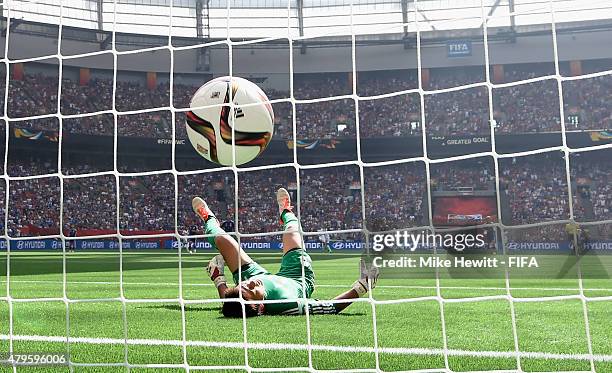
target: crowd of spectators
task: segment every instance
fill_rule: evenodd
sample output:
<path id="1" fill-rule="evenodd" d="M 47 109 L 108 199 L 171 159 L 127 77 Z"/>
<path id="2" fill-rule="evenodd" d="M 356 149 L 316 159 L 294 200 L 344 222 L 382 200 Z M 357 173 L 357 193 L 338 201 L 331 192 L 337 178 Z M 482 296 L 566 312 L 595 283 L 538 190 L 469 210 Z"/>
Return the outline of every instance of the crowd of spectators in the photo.
<path id="1" fill-rule="evenodd" d="M 107 230 L 116 230 L 117 218 L 116 181 L 114 177 L 110 175 L 70 179 L 64 179 L 64 186 L 63 223 L 65 228 L 80 230 L 94 229 Z M 121 220 L 122 224 L 122 230 L 126 228 L 124 223 L 125 219 L 125 215 Z M 125 202 L 121 200 L 122 209 L 124 208 Z"/>
<path id="2" fill-rule="evenodd" d="M 551 156 L 532 156 L 523 158 L 503 159 L 500 165 L 501 172 L 500 179 L 501 192 L 505 193 L 511 212 L 511 224 L 515 225 L 530 224 L 551 220 L 561 220 L 569 218 L 568 196 L 568 187 L 566 181 L 566 174 L 565 165 L 561 157 L 555 158 Z"/>
<path id="3" fill-rule="evenodd" d="M 282 230 L 279 223 L 278 209 L 275 198 L 276 190 L 280 187 L 289 188 L 290 184 L 295 185 L 296 177 L 294 169 L 283 168 L 281 169 L 276 169 L 256 171 L 239 174 L 238 191 L 238 228 L 241 232 L 248 233 L 256 233 L 276 231 Z M 296 210 L 300 209 L 295 193 L 293 193 L 293 200 Z M 232 189 L 232 197 L 234 196 Z"/>
<path id="4" fill-rule="evenodd" d="M 113 84 L 112 80 L 95 78 L 91 80 L 88 84 L 82 85 L 69 79 L 62 80 L 61 105 L 62 114 L 70 115 L 103 111 L 112 109 L 112 100 Z M 50 78 L 40 78 L 45 79 L 56 79 L 56 77 Z M 118 83 L 118 88 L 123 85 Z M 118 96 L 120 91 L 118 89 Z"/>
<path id="5" fill-rule="evenodd" d="M 357 88 L 358 95 L 362 97 L 367 96 L 373 96 L 382 95 L 402 91 L 413 90 L 418 88 L 418 83 L 416 71 L 412 70 L 405 70 L 407 71 L 373 72 L 358 73 Z"/>
<path id="6" fill-rule="evenodd" d="M 161 231 L 174 230 L 174 199 L 172 177 L 166 174 L 135 177 L 121 177 L 120 182 L 120 229 L 124 232 Z M 8 230 L 11 236 L 58 234 L 60 221 L 60 184 L 58 176 L 10 181 Z M 73 228 L 77 230 L 115 230 L 117 214 L 117 195 L 115 191 L 116 182 L 114 176 L 102 175 L 93 177 L 65 179 L 63 185 L 63 226 L 65 230 Z M 29 227 L 36 227 L 36 232 L 32 233 L 24 230 Z"/>
<path id="7" fill-rule="evenodd" d="M 20 154 L 22 157 L 9 157 L 8 167 L 7 172 L 9 176 L 17 177 L 41 175 L 55 173 L 57 172 L 57 158 L 52 159 L 50 158 L 42 159 L 34 157 L 27 157 Z"/>
<path id="8" fill-rule="evenodd" d="M 301 221 L 305 231 L 339 230 L 361 228 L 362 224 L 361 205 L 361 190 L 359 180 L 359 169 L 355 166 L 341 166 L 328 168 L 302 170 L 300 175 L 301 195 L 300 203 Z M 354 213 L 356 205 L 358 214 Z"/>
<path id="9" fill-rule="evenodd" d="M 421 135 L 421 123 L 420 96 L 416 92 L 396 94 L 396 93 L 418 88 L 417 77 L 414 71 L 389 72 L 391 73 L 379 72 L 362 73 L 358 75 L 357 90 L 358 95 L 363 98 L 359 100 L 359 113 L 360 133 L 361 137 L 375 137 L 380 136 L 389 137 Z M 383 97 L 371 98 L 371 96 L 387 95 Z"/>
<path id="10" fill-rule="evenodd" d="M 381 231 L 426 225 L 428 220 L 427 197 L 427 183 L 424 165 L 420 164 L 405 164 L 368 168 L 364 170 L 364 184 L 367 226 L 370 231 Z"/>
<path id="11" fill-rule="evenodd" d="M 382 97 L 375 96 L 418 88 L 416 74 L 403 72 L 385 73 L 359 73 L 357 91 L 360 96 L 357 111 L 353 98 L 324 99 L 352 94 L 352 86 L 346 74 L 326 74 L 299 77 L 294 84 L 294 97 L 299 100 L 325 99 L 313 102 L 295 103 L 295 120 L 298 139 L 355 137 L 358 114 L 361 137 L 420 135 L 421 131 L 421 98 L 418 93 L 405 93 Z M 61 119 L 65 134 L 113 135 L 115 126 L 113 113 L 95 113 L 112 109 L 114 89 L 117 114 L 117 132 L 120 136 L 166 138 L 171 137 L 173 120 L 171 110 L 154 110 L 170 106 L 170 87 L 165 82 L 150 89 L 135 81 L 118 80 L 114 88 L 112 80 L 96 77 L 83 86 L 69 79 L 62 80 L 60 105 L 61 115 L 85 115 Z M 234 175 L 214 173 L 180 176 L 178 180 L 179 203 L 178 220 L 181 229 L 202 228 L 190 209 L 193 195 L 204 195 L 220 220 L 233 219 L 235 206 L 239 214 L 238 229 L 245 234 L 279 230 L 274 193 L 279 186 L 290 186 L 295 199 L 295 169 L 240 172 L 237 207 L 234 198 Z M 561 159 L 523 157 L 502 160 L 500 186 L 510 208 L 512 224 L 528 224 L 569 218 L 568 193 L 564 164 Z M 424 170 L 415 166 L 396 165 L 366 169 L 364 173 L 367 229 L 382 230 L 427 224 L 427 186 Z M 362 228 L 361 186 L 357 167 L 341 167 L 301 170 L 299 212 L 306 231 Z M 556 79 L 547 80 L 493 89 L 494 116 L 498 134 L 560 131 L 559 94 Z M 170 174 L 120 178 L 120 228 L 127 231 L 174 230 L 174 178 Z M 442 136 L 489 133 L 489 100 L 487 87 L 474 87 L 424 95 L 425 128 L 429 135 Z M 112 175 L 64 180 L 64 227 L 110 229 L 116 228 L 116 201 L 115 180 Z M 33 224 L 40 228 L 59 228 L 59 178 L 45 178 L 11 181 L 9 211 L 9 233 L 17 235 L 24 225 Z M 612 124 L 612 77 L 606 76 L 562 82 L 566 115 L 578 115 L 578 122 L 565 121 L 567 129 L 609 129 Z M 7 105 L 9 118 L 22 118 L 56 113 L 58 108 L 58 78 L 37 73 L 24 75 L 23 80 L 10 80 Z M 574 212 L 578 220 L 603 220 L 612 218 L 612 191 L 609 166 L 587 162 L 572 174 L 572 178 L 586 177 L 590 190 L 586 197 L 573 193 Z M 473 162 L 435 164 L 430 167 L 432 189 L 453 190 L 463 186 L 486 191 L 494 184 L 493 164 Z M 440 90 L 484 81 L 483 68 L 466 68 L 457 73 L 432 69 L 426 90 Z M 57 172 L 56 156 L 44 160 L 9 156 L 8 174 L 12 176 L 38 175 Z M 276 139 L 293 138 L 293 106 L 288 102 L 274 103 Z M 524 230 L 523 239 L 555 241 L 566 234 L 558 224 Z M 12 127 L 58 132 L 60 123 L 57 117 L 12 121 Z M 552 72 L 538 67 L 524 66 L 520 69 L 506 68 L 505 81 L 512 82 L 546 75 Z M 173 103 L 177 109 L 186 108 L 196 87 L 188 84 L 174 84 Z M 88 166 L 68 166 L 62 170 L 66 175 L 99 171 L 94 162 Z M 177 138 L 186 138 L 183 111 L 177 110 L 174 121 Z M 289 97 L 289 92 L 269 89 L 270 99 Z M 127 111 L 152 110 L 144 113 L 121 113 Z M 0 85 L 0 99 L 4 99 L 4 86 Z"/>
<path id="12" fill-rule="evenodd" d="M 591 220 L 587 217 L 587 213 L 585 204 L 575 191 L 574 190 L 572 197 L 572 206 L 575 219 L 579 221 L 584 221 Z"/>
<path id="13" fill-rule="evenodd" d="M 472 160 L 452 162 L 446 162 L 430 165 L 431 185 L 432 190 L 437 190 L 452 191 L 461 188 L 471 188 L 474 190 L 491 190 L 495 188 L 495 178 L 494 167 L 492 159 L 473 161 Z"/>
<path id="14" fill-rule="evenodd" d="M 284 186 L 290 190 L 304 229 L 310 231 L 357 229 L 362 228 L 361 188 L 359 170 L 356 166 L 340 166 L 328 168 L 300 170 L 300 196 L 298 204 L 295 169 L 287 168 L 240 172 L 238 178 L 238 230 L 247 234 L 271 232 L 280 230 L 274 194 L 278 187 Z M 552 220 L 561 220 L 569 218 L 565 169 L 563 159 L 554 159 L 549 155 L 502 160 L 500 167 L 500 187 L 510 209 L 512 225 L 532 224 Z M 376 231 L 428 225 L 427 184 L 424 167 L 421 163 L 364 168 L 365 214 L 367 230 Z M 119 209 L 120 228 L 127 232 L 156 231 L 175 231 L 175 184 L 173 174 L 121 177 L 119 181 L 120 200 Z M 116 180 L 111 174 L 81 178 L 65 178 L 63 184 L 63 228 L 115 230 L 117 210 Z M 11 181 L 9 197 L 9 234 L 19 236 L 25 226 L 31 225 L 44 229 L 58 230 L 60 209 L 60 182 L 58 176 Z M 203 196 L 221 221 L 235 218 L 234 174 L 228 170 L 178 176 L 178 230 L 184 233 L 188 231 L 203 233 L 201 223 L 191 211 L 191 199 L 197 195 Z M 604 220 L 611 218 L 610 165 L 593 162 L 590 158 L 581 163 L 572 163 L 572 181 L 587 185 L 589 193 L 584 196 L 574 190 L 574 210 L 577 221 Z M 487 162 L 460 161 L 456 164 L 436 164 L 430 167 L 433 188 L 452 190 L 460 186 L 483 190 L 489 189 L 493 181 L 492 169 Z M 24 157 L 9 163 L 8 173 L 13 176 L 39 175 L 56 172 L 56 161 Z M 556 224 L 526 229 L 513 229 L 515 235 L 526 241 L 558 241 L 565 237 L 562 225 Z M 98 171 L 92 166 L 70 166 L 62 171 L 71 175 Z"/>
<path id="15" fill-rule="evenodd" d="M 178 227 L 180 231 L 191 231 L 200 234 L 204 234 L 198 217 L 192 211 L 191 203 L 193 197 L 198 196 L 205 198 L 209 206 L 216 216 L 221 222 L 227 220 L 234 220 L 234 174 L 230 171 L 221 171 L 219 172 L 179 176 L 178 179 Z M 174 195 L 174 191 L 172 191 L 172 196 Z"/>
<path id="16" fill-rule="evenodd" d="M 120 223 L 121 229 L 129 231 L 147 231 L 174 230 L 175 223 L 174 184 L 174 177 L 170 174 L 157 174 L 144 176 L 124 177 L 120 178 Z"/>
<path id="17" fill-rule="evenodd" d="M 421 131 L 420 94 L 413 92 L 380 97 L 375 96 L 395 93 L 418 88 L 415 71 L 363 72 L 358 75 L 357 93 L 361 96 L 358 113 L 362 137 L 419 135 Z M 352 94 L 352 83 L 345 74 L 330 74 L 297 77 L 294 84 L 294 97 L 299 100 L 324 99 L 320 101 L 295 104 L 298 140 L 329 138 L 356 137 L 356 110 L 353 98 L 337 99 L 332 97 Z M 495 88 L 492 93 L 495 124 L 497 133 L 527 133 L 560 131 L 559 93 L 556 79 L 547 80 Z M 149 89 L 139 82 L 118 79 L 115 88 L 115 106 L 119 113 L 117 120 L 119 136 L 160 137 L 170 138 L 172 132 L 171 112 L 163 109 L 170 105 L 170 88 L 168 83 L 161 83 Z M 428 135 L 439 136 L 489 134 L 489 100 L 487 88 L 482 86 L 425 95 L 425 118 Z M 62 115 L 91 114 L 86 116 L 63 118 L 64 131 L 77 134 L 100 135 L 113 135 L 113 114 L 92 114 L 113 109 L 113 79 L 94 77 L 85 85 L 66 78 L 62 80 L 60 107 Z M 612 110 L 607 104 L 612 96 L 612 77 L 605 76 L 563 82 L 565 113 L 579 118 L 566 119 L 566 127 L 571 130 L 608 129 L 612 124 Z M 24 76 L 22 80 L 9 80 L 8 115 L 13 118 L 55 114 L 58 107 L 58 77 L 37 73 Z M 422 87 L 428 91 L 452 88 L 485 81 L 483 68 L 467 68 L 461 69 L 431 69 L 428 83 Z M 197 86 L 182 82 L 173 86 L 173 104 L 178 110 L 175 115 L 176 137 L 186 139 L 184 113 L 180 110 L 186 108 Z M 286 140 L 293 138 L 293 110 L 289 101 L 272 104 L 276 115 L 276 138 Z M 549 75 L 552 71 L 539 65 L 505 68 L 505 82 L 513 82 Z M 13 123 L 32 129 L 58 131 L 57 119 L 43 119 Z M 289 91 L 266 89 L 270 99 L 290 97 Z M 120 113 L 127 111 L 153 110 L 157 108 L 162 110 L 129 115 Z"/>
<path id="18" fill-rule="evenodd" d="M 340 99 L 338 100 L 331 100 L 309 103 L 302 103 L 296 104 L 296 128 L 298 140 L 307 139 L 325 139 L 341 137 L 356 137 L 355 112 L 355 104 L 353 99 Z M 282 134 L 281 137 L 286 137 Z"/>
<path id="19" fill-rule="evenodd" d="M 493 89 L 493 102 L 496 125 L 496 132 L 501 133 L 533 133 L 561 131 L 559 104 L 559 93 L 556 79 L 547 80 Z"/>
<path id="20" fill-rule="evenodd" d="M 475 87 L 461 90 L 439 93 L 425 96 L 425 111 L 426 129 L 428 134 L 436 136 L 462 135 L 467 134 L 473 135 L 476 134 L 490 135 L 488 101 L 488 95 L 486 87 Z"/>
<path id="21" fill-rule="evenodd" d="M 294 80 L 294 97 L 299 100 L 307 100 L 346 95 L 352 94 L 352 82 L 346 74 L 333 74 L 315 74 L 298 77 Z"/>
<path id="22" fill-rule="evenodd" d="M 574 193 L 575 201 L 577 200 L 579 210 L 576 212 L 576 204 L 574 204 L 574 210 L 577 220 L 581 221 L 600 220 L 607 220 L 612 219 L 612 166 L 607 159 L 608 154 L 603 154 L 599 157 L 573 157 L 571 164 L 572 178 L 575 182 L 577 191 Z"/>
<path id="23" fill-rule="evenodd" d="M 8 219 L 8 233 L 12 236 L 16 236 L 20 235 L 21 229 L 31 226 L 31 225 L 41 229 L 49 229 L 55 234 L 59 234 L 60 190 L 60 180 L 56 177 L 51 177 L 47 178 L 41 178 L 18 180 L 11 181 L 9 190 Z M 5 184 L 2 184 L 2 193 L 5 193 Z"/>
<path id="24" fill-rule="evenodd" d="M 299 205 L 295 191 L 295 170 L 291 169 L 256 171 L 240 174 L 238 202 L 239 230 L 243 233 L 260 233 L 280 230 L 275 192 L 280 186 L 289 187 L 293 194 L 296 207 L 301 212 L 304 229 L 313 231 L 338 229 L 359 228 L 361 212 L 359 192 L 350 189 L 358 178 L 358 170 L 342 167 L 332 170 L 304 170 L 301 176 L 302 192 Z M 121 177 L 119 181 L 120 194 L 119 215 L 120 229 L 125 232 L 161 231 L 174 231 L 175 224 L 174 213 L 174 177 L 170 174 Z M 78 230 L 98 229 L 107 230 L 116 230 L 117 210 L 116 179 L 111 174 L 79 178 L 64 179 L 63 219 L 64 229 L 74 228 Z M 21 236 L 24 227 L 32 226 L 43 229 L 49 234 L 59 234 L 60 196 L 59 177 L 48 177 L 11 181 L 9 211 L 9 231 L 11 235 Z M 180 232 L 192 231 L 203 233 L 201 224 L 191 210 L 191 199 L 197 195 L 204 196 L 220 221 L 234 219 L 234 177 L 230 171 L 190 175 L 183 175 L 178 178 L 178 227 Z M 57 172 L 51 162 L 30 159 L 27 164 L 9 164 L 9 174 L 19 176 Z M 79 174 L 91 171 L 89 167 L 74 167 L 63 171 L 70 175 Z M 354 220 L 354 215 L 354 203 L 360 219 Z"/>
<path id="25" fill-rule="evenodd" d="M 114 119 L 112 113 L 99 113 L 112 110 L 113 106 L 113 83 L 111 79 L 96 78 L 83 85 L 69 79 L 62 80 L 60 107 L 61 114 L 69 117 L 63 118 L 63 131 L 74 134 L 99 135 L 109 136 L 114 134 Z M 161 138 L 169 138 L 172 134 L 170 110 L 161 110 L 131 114 L 121 114 L 125 112 L 169 107 L 169 84 L 159 84 L 153 89 L 148 89 L 138 82 L 118 80 L 116 86 L 116 100 L 118 136 L 127 136 Z M 30 117 L 57 113 L 58 77 L 39 74 L 25 75 L 23 80 L 10 80 L 9 90 L 8 115 L 13 118 Z M 58 118 L 41 118 L 32 120 L 12 122 L 14 126 L 35 130 L 59 131 Z M 191 96 L 195 88 L 182 85 L 175 85 L 174 97 L 178 107 L 187 107 Z M 177 138 L 187 138 L 184 122 L 177 129 Z M 177 112 L 178 118 L 182 112 Z"/>
<path id="26" fill-rule="evenodd" d="M 422 133 L 421 125 L 420 98 L 419 93 L 409 93 L 405 94 L 373 99 L 360 100 L 359 107 L 360 134 L 362 138 L 382 136 L 387 137 L 410 136 L 416 136 Z"/>
<path id="27" fill-rule="evenodd" d="M 298 203 L 295 185 L 295 174 L 293 169 L 257 171 L 240 174 L 238 197 L 238 228 L 241 233 L 261 233 L 281 230 L 275 198 L 275 192 L 280 186 L 288 187 L 292 192 L 296 209 L 300 211 L 303 228 L 308 231 L 351 229 L 361 227 L 360 187 L 356 183 L 358 172 L 356 168 L 341 167 L 333 170 L 304 170 L 301 176 L 301 195 Z M 174 231 L 174 177 L 170 174 L 120 177 L 120 188 L 119 221 L 121 230 L 125 232 Z M 115 230 L 116 224 L 116 207 L 115 177 L 106 175 L 64 180 L 64 229 L 73 228 L 78 230 L 97 229 Z M 11 185 L 11 195 L 9 227 L 11 234 L 18 235 L 22 228 L 31 225 L 41 228 L 56 228 L 56 235 L 59 230 L 59 177 L 49 177 L 15 181 Z M 191 199 L 199 194 L 205 198 L 220 221 L 234 219 L 234 181 L 232 172 L 196 174 L 178 177 L 178 228 L 180 232 L 192 231 L 203 233 L 201 223 L 191 210 Z"/>
<path id="28" fill-rule="evenodd" d="M 14 118 L 23 117 L 31 117 L 53 113 L 57 113 L 58 105 L 58 80 L 57 76 L 45 76 L 41 74 L 36 74 L 32 75 L 25 75 L 22 80 L 9 80 L 8 104 L 7 107 L 9 116 Z"/>
<path id="29" fill-rule="evenodd" d="M 610 105 L 612 98 L 612 75 L 606 75 L 590 78 L 565 81 L 563 85 L 564 103 L 566 108 L 565 112 L 566 116 L 577 115 L 577 121 L 566 120 L 566 129 L 571 130 L 583 130 L 587 129 L 602 130 L 608 130 L 612 129 L 612 108 Z"/>
<path id="30" fill-rule="evenodd" d="M 612 211 L 612 184 L 609 179 L 609 172 L 606 176 L 606 183 L 599 182 L 595 188 L 592 199 L 594 208 L 594 213 L 596 220 L 608 220 L 612 218 L 611 209 Z"/>

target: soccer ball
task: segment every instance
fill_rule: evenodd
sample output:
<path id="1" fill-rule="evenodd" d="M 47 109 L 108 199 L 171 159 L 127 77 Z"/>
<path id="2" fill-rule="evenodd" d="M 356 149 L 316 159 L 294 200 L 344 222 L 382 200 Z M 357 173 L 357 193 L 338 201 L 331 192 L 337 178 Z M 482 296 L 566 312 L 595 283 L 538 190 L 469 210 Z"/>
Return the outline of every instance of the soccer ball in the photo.
<path id="1" fill-rule="evenodd" d="M 232 165 L 232 137 L 234 134 L 235 152 L 235 165 L 244 164 L 252 160 L 262 153 L 272 138 L 274 125 L 274 116 L 272 108 L 265 93 L 255 84 L 245 79 L 236 77 L 219 77 L 208 82 L 198 89 L 192 98 L 190 105 L 191 111 L 187 112 L 186 128 L 189 139 L 195 150 L 203 157 L 210 161 L 224 166 Z M 234 106 L 230 107 L 230 96 Z"/>

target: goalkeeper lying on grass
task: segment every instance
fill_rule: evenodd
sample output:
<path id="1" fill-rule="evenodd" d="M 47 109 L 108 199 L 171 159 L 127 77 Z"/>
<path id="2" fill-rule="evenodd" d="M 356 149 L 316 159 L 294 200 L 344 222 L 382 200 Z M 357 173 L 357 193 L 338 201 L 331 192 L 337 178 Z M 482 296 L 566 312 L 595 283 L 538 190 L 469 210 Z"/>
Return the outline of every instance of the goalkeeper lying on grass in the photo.
<path id="1" fill-rule="evenodd" d="M 315 278 L 310 257 L 302 247 L 302 237 L 299 231 L 298 219 L 292 211 L 289 193 L 281 187 L 276 193 L 280 217 L 283 227 L 283 255 L 279 272 L 275 275 L 270 273 L 252 259 L 239 247 L 238 243 L 223 230 L 213 213 L 201 198 L 195 197 L 192 202 L 192 206 L 197 215 L 205 222 L 205 234 L 216 235 L 207 239 L 220 253 L 210 261 L 207 271 L 217 287 L 220 298 L 239 298 L 241 293 L 243 299 L 254 303 L 245 304 L 245 312 L 247 317 L 262 315 L 299 315 L 305 313 L 307 303 L 310 314 L 336 314 L 348 307 L 353 302 L 349 301 L 336 303 L 330 302 L 322 302 L 312 299 L 305 302 L 304 297 L 310 298 L 315 288 Z M 378 268 L 366 269 L 364 261 L 361 261 L 361 277 L 354 283 L 351 289 L 337 296 L 334 300 L 348 300 L 358 298 L 368 292 L 368 281 L 373 289 L 378 277 Z M 223 302 L 222 312 L 225 317 L 242 317 L 242 305 L 238 302 Z M 225 264 L 232 272 L 236 287 L 228 287 L 224 274 Z M 289 298 L 293 301 L 275 303 L 256 303 L 260 300 L 283 300 Z"/>

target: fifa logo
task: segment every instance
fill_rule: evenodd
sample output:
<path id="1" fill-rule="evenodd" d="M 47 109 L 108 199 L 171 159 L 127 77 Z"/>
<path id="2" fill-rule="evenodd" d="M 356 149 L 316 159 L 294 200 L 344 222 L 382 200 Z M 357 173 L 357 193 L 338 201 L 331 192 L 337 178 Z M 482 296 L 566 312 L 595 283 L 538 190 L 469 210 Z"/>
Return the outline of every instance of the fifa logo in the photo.
<path id="1" fill-rule="evenodd" d="M 465 43 L 457 43 L 453 44 L 449 44 L 449 50 L 450 52 L 461 53 L 468 52 L 469 50 L 469 48 L 467 44 Z"/>

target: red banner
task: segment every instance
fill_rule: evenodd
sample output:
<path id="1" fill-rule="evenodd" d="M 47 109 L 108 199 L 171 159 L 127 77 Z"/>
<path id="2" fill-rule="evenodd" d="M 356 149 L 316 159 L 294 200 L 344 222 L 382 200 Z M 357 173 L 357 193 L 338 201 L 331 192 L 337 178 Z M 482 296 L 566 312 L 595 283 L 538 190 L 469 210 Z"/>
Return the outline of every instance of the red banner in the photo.
<path id="1" fill-rule="evenodd" d="M 467 225 L 484 224 L 497 221 L 497 211 L 495 198 L 491 197 L 437 197 L 434 202 L 434 214 L 433 219 L 435 224 L 442 225 L 453 225 L 458 226 Z"/>

